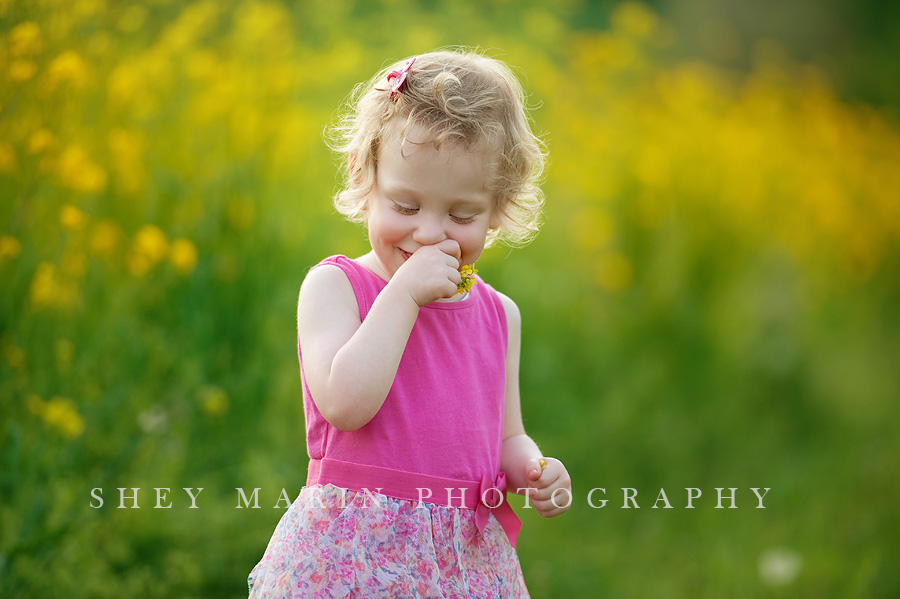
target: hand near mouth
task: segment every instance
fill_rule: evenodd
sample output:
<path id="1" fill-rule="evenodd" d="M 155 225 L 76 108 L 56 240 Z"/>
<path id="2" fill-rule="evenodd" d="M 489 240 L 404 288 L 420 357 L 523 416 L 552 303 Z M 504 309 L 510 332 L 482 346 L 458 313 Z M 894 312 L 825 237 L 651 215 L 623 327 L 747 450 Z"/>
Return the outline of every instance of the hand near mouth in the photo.
<path id="1" fill-rule="evenodd" d="M 463 276 L 459 273 L 461 253 L 459 245 L 456 241 L 448 239 L 433 245 L 422 246 L 409 256 L 392 277 L 389 284 L 405 286 L 411 298 L 421 307 L 439 299 L 452 298 L 457 292 Z"/>

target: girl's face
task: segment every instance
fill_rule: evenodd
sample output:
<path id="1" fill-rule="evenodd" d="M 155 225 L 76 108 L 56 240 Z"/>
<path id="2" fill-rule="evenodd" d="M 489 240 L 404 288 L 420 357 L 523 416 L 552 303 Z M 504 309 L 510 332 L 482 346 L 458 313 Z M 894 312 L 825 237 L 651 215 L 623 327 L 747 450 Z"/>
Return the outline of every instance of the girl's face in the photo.
<path id="1" fill-rule="evenodd" d="M 468 150 L 459 144 L 447 143 L 438 151 L 425 129 L 417 125 L 411 125 L 405 143 L 396 130 L 384 140 L 379 149 L 375 187 L 367 200 L 367 224 L 369 239 L 379 266 L 388 280 L 418 248 L 451 239 L 459 244 L 461 251 L 460 266 L 474 263 L 483 251 L 488 230 L 499 226 L 499 216 L 493 206 L 493 194 L 488 189 L 490 157 L 484 151 Z"/>

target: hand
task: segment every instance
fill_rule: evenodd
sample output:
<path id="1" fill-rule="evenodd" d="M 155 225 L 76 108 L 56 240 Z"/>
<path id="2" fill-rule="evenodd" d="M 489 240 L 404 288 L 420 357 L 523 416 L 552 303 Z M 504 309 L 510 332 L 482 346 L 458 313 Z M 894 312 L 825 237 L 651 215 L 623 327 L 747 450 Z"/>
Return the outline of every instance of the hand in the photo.
<path id="1" fill-rule="evenodd" d="M 533 505 L 540 515 L 548 518 L 560 515 L 569 509 L 573 500 L 571 488 L 571 480 L 565 466 L 558 459 L 545 457 L 546 466 L 542 471 L 539 459 L 529 459 L 525 464 L 525 473 L 531 490 L 527 491 Z"/>
<path id="2" fill-rule="evenodd" d="M 390 283 L 405 286 L 410 296 L 419 307 L 424 306 L 438 299 L 454 297 L 461 278 L 459 271 L 461 254 L 460 246 L 455 240 L 447 239 L 436 244 L 423 246 L 416 250 L 397 271 L 391 279 Z"/>

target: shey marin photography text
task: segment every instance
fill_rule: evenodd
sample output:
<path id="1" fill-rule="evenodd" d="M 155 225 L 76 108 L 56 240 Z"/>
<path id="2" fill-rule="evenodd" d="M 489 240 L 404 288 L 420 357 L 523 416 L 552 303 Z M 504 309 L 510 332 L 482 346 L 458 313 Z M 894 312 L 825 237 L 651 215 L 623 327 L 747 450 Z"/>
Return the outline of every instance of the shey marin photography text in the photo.
<path id="1" fill-rule="evenodd" d="M 705 491 L 695 487 L 685 487 L 668 493 L 665 488 L 640 496 L 637 488 L 621 487 L 608 493 L 605 487 L 594 487 L 587 492 L 582 500 L 592 509 L 616 508 L 621 509 L 694 509 L 698 508 L 735 509 L 742 507 L 766 509 L 765 500 L 771 488 L 751 488 L 747 489 L 718 487 Z M 170 509 L 174 508 L 199 509 L 200 495 L 204 489 L 191 487 L 172 490 L 171 486 L 148 489 L 137 487 L 118 487 L 104 498 L 104 487 L 96 487 L 90 490 L 90 507 L 97 509 L 112 507 L 119 509 L 140 509 L 146 507 L 154 509 Z M 291 496 L 285 488 L 275 493 L 266 493 L 259 486 L 248 491 L 241 487 L 235 487 L 235 509 L 260 509 L 270 503 L 272 508 L 286 509 L 292 504 Z M 437 495 L 429 488 L 418 488 L 418 504 L 430 503 L 458 508 L 465 504 L 467 488 L 444 488 L 445 496 Z M 341 507 L 347 507 L 361 501 L 363 507 L 379 507 L 384 499 L 379 488 L 361 490 L 348 499 L 345 490 Z M 481 501 L 493 508 L 505 500 L 497 488 L 484 490 Z M 558 507 L 571 505 L 576 498 L 565 489 L 558 489 L 550 499 Z M 531 500 L 535 489 L 518 489 L 524 500 L 523 509 L 532 509 Z"/>

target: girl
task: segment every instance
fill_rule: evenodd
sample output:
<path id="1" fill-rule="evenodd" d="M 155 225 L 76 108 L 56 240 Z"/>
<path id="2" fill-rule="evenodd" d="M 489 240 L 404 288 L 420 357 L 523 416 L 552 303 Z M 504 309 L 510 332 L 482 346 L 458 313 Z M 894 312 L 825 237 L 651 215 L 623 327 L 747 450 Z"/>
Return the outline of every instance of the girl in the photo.
<path id="1" fill-rule="evenodd" d="M 308 483 L 280 521 L 264 555 L 249 577 L 250 597 L 528 597 L 514 546 L 520 523 L 506 501 L 506 489 L 528 496 L 526 505 L 549 517 L 563 513 L 571 502 L 570 478 L 561 461 L 544 456 L 523 428 L 519 394 L 520 314 L 514 302 L 475 277 L 471 266 L 492 241 L 522 242 L 536 231 L 542 198 L 536 185 L 545 158 L 527 120 L 521 88 L 507 66 L 478 54 L 460 51 L 429 53 L 395 64 L 356 89 L 335 148 L 346 156 L 348 178 L 335 203 L 340 212 L 367 228 L 372 251 L 355 259 L 333 255 L 310 270 L 301 288 L 298 307 L 298 338 L 309 460 Z"/>

